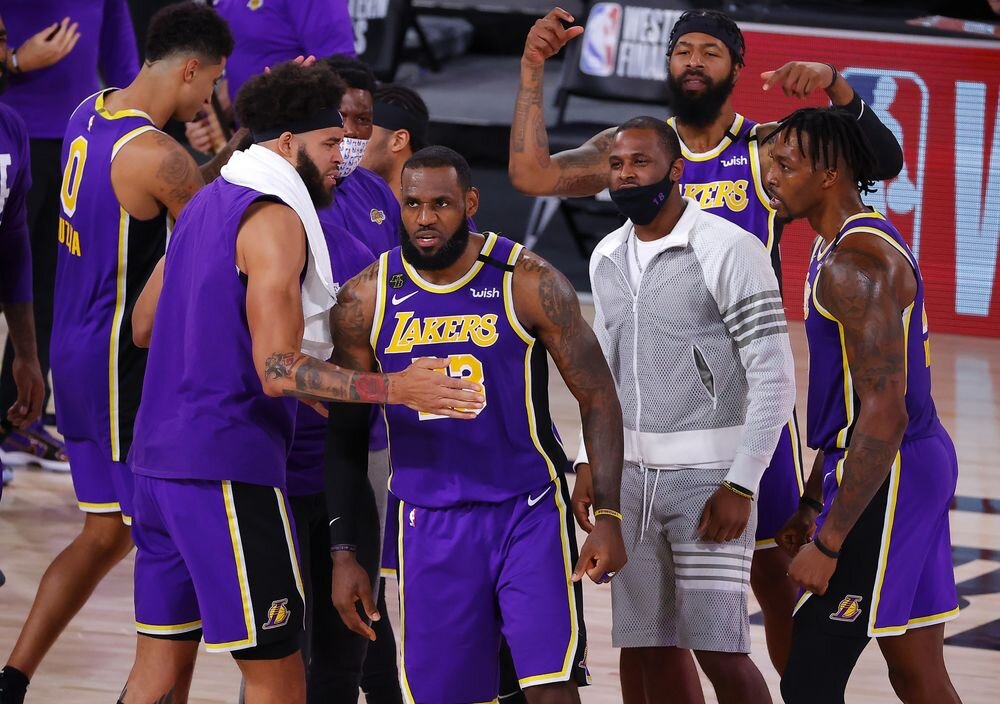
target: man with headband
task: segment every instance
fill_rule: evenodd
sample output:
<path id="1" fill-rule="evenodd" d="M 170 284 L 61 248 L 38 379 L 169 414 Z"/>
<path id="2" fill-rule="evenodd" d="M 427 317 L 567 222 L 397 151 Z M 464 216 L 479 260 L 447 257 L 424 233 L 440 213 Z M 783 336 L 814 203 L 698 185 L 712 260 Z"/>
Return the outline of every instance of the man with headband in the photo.
<path id="1" fill-rule="evenodd" d="M 365 168 L 377 174 L 388 184 L 398 201 L 401 193 L 401 173 L 403 165 L 413 154 L 428 145 L 429 112 L 425 103 L 417 92 L 401 84 L 383 84 L 374 91 L 374 127 L 369 145 L 361 164 Z"/>
<path id="2" fill-rule="evenodd" d="M 774 129 L 774 124 L 758 125 L 734 111 L 730 95 L 743 67 L 745 46 L 739 27 L 723 13 L 694 9 L 681 15 L 670 34 L 668 79 L 675 116 L 667 122 L 678 133 L 686 166 L 680 182 L 683 193 L 705 208 L 752 232 L 768 249 L 780 285 L 781 278 L 778 245 L 781 221 L 770 206 L 759 176 L 770 167 L 770 155 L 757 144 Z M 580 27 L 562 27 L 574 18 L 558 7 L 537 23 L 529 34 L 523 55 L 520 88 L 511 132 L 510 175 L 516 188 L 531 195 L 590 196 L 608 186 L 607 159 L 614 128 L 597 135 L 581 147 L 552 156 L 548 152 L 543 111 L 542 84 L 544 62 L 584 30 Z M 787 519 L 814 521 L 818 497 L 805 498 L 798 513 L 802 484 L 800 452 L 794 419 L 787 426 L 760 484 L 756 551 L 750 581 L 762 609 L 771 661 L 780 673 L 788 657 L 791 634 L 791 611 L 798 593 L 786 574 L 789 556 L 773 547 Z M 762 75 L 765 90 L 780 87 L 786 94 L 804 97 L 824 88 L 834 104 L 847 106 L 875 148 L 878 160 L 876 179 L 892 178 L 900 171 L 903 155 L 894 137 L 830 64 L 794 62 Z M 580 519 L 587 517 L 587 468 L 583 464 L 574 507 Z M 628 679 L 641 654 L 641 648 L 622 650 L 623 681 Z M 676 662 L 692 672 L 691 660 L 678 652 Z M 650 644 L 662 640 L 650 633 Z M 669 679 L 669 667 L 658 668 Z"/>
<path id="3" fill-rule="evenodd" d="M 343 122 L 338 110 L 344 87 L 328 67 L 288 63 L 250 80 L 241 92 L 235 109 L 256 143 L 247 151 L 235 153 L 219 179 L 192 198 L 174 228 L 152 330 L 148 370 L 129 460 L 135 474 L 133 531 L 138 550 L 135 569 L 136 659 L 121 701 L 128 704 L 187 697 L 177 685 L 191 669 L 202 636 L 209 651 L 231 651 L 245 678 L 247 703 L 303 704 L 306 684 L 299 650 L 303 619 L 302 587 L 285 490 L 286 460 L 293 433 L 295 398 L 408 404 L 422 411 L 457 418 L 471 418 L 483 402 L 474 385 L 437 374 L 443 360 L 422 360 L 398 374 L 362 374 L 324 362 L 331 350 L 328 314 L 336 294 L 315 207 L 330 202 L 339 164 Z"/>

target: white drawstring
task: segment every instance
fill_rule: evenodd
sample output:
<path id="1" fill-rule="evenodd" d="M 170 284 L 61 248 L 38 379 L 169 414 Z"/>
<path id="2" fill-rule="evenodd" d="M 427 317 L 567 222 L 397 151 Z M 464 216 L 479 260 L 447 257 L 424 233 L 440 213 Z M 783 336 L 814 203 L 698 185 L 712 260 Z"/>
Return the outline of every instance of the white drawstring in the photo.
<path id="1" fill-rule="evenodd" d="M 645 467 L 643 460 L 640 457 L 640 463 L 639 467 L 643 474 L 643 501 L 641 521 L 640 541 L 643 540 L 649 524 L 651 520 L 655 499 L 661 468 L 650 469 Z M 655 471 L 654 482 L 652 492 L 647 495 L 648 475 L 649 471 Z"/>

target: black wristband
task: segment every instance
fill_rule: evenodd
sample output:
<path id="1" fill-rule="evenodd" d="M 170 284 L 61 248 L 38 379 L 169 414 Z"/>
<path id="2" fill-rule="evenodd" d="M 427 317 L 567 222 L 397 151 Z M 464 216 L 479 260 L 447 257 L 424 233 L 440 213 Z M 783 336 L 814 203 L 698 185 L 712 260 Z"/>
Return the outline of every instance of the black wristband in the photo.
<path id="1" fill-rule="evenodd" d="M 839 77 L 839 73 L 837 69 L 833 64 L 828 63 L 824 65 L 826 65 L 831 69 L 833 76 L 831 81 L 828 85 L 824 90 L 828 90 L 833 87 Z"/>
<path id="2" fill-rule="evenodd" d="M 821 513 L 824 507 L 823 503 L 812 498 L 807 496 L 801 496 L 799 503 L 800 507 L 805 506 L 814 509 L 817 513 Z"/>
<path id="3" fill-rule="evenodd" d="M 813 543 L 818 550 L 824 555 L 832 559 L 839 559 L 840 553 L 829 548 L 822 543 L 818 535 L 813 538 Z"/>

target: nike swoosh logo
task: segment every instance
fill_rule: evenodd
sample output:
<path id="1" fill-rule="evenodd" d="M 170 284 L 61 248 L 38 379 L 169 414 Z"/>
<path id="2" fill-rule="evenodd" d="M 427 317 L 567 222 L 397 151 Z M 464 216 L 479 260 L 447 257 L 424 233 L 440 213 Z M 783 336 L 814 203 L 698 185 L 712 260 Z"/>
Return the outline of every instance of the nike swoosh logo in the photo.
<path id="1" fill-rule="evenodd" d="M 404 296 L 400 297 L 393 295 L 392 300 L 392 305 L 398 305 L 420 292 L 418 290 Z"/>
<path id="2" fill-rule="evenodd" d="M 342 517 L 337 517 L 331 520 L 330 519 L 329 525 L 332 526 L 334 522 L 338 521 Z"/>
<path id="3" fill-rule="evenodd" d="M 534 498 L 529 495 L 528 499 L 528 503 L 529 507 L 533 507 L 535 505 L 545 497 L 547 493 L 551 490 L 552 486 L 550 485 L 542 494 Z"/>

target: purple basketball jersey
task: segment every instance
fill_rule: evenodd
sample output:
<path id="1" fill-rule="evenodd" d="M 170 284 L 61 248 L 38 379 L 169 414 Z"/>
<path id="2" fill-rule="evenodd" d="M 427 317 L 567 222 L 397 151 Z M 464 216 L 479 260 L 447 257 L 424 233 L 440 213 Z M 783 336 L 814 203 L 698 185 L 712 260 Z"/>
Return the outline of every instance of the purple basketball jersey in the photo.
<path id="1" fill-rule="evenodd" d="M 487 403 L 475 420 L 456 420 L 421 413 L 402 406 L 385 406 L 391 468 L 390 491 L 408 504 L 439 509 L 471 502 L 498 503 L 531 491 L 555 479 L 566 458 L 553 430 L 548 408 L 547 357 L 544 347 L 517 321 L 512 298 L 513 265 L 523 247 L 490 232 L 479 259 L 465 275 L 451 285 L 429 284 L 403 259 L 399 247 L 381 256 L 376 310 L 371 339 L 376 358 L 383 372 L 403 371 L 414 359 L 432 356 L 450 358 L 447 374 L 483 384 Z"/>
<path id="2" fill-rule="evenodd" d="M 334 225 L 347 230 L 369 248 L 376 257 L 398 245 L 401 220 L 399 203 L 391 189 L 381 177 L 363 167 L 359 167 L 337 186 L 336 197 L 332 205 L 318 211 L 322 226 Z"/>
<path id="3" fill-rule="evenodd" d="M 287 456 L 291 445 L 297 401 L 292 398 L 271 398 L 264 393 L 253 360 L 251 338 L 246 316 L 246 286 L 236 264 L 236 242 L 239 225 L 247 208 L 256 201 L 273 197 L 218 179 L 201 189 L 185 207 L 174 230 L 165 265 L 163 286 L 155 317 L 148 366 L 130 462 L 136 474 L 169 479 L 227 480 L 284 488 Z"/>
<path id="4" fill-rule="evenodd" d="M 127 109 L 111 114 L 103 105 L 110 90 L 89 97 L 75 110 L 67 126 L 62 152 L 63 181 L 60 193 L 60 211 L 58 245 L 51 348 L 53 389 L 59 413 L 59 429 L 65 436 L 96 441 L 113 461 L 123 461 L 128 451 L 146 363 L 146 352 L 133 346 L 130 311 L 159 258 L 163 255 L 166 236 L 166 212 L 148 221 L 136 221 L 121 207 L 111 182 L 112 161 L 132 138 L 157 129 L 145 112 Z"/>
<path id="5" fill-rule="evenodd" d="M 909 420 L 902 442 L 927 436 L 941 430 L 931 392 L 929 335 L 924 298 L 924 285 L 917 263 L 905 240 L 895 227 L 878 212 L 856 214 L 847 219 L 836 237 L 828 244 L 818 237 L 812 250 L 806 284 L 804 314 L 810 361 L 809 366 L 807 440 L 808 446 L 828 452 L 846 449 L 860 406 L 860 401 L 854 391 L 840 324 L 817 299 L 817 280 L 829 256 L 845 237 L 862 233 L 878 237 L 889 243 L 910 263 L 916 277 L 917 289 L 913 303 L 901 312 L 904 329 L 906 362 L 906 403 Z"/>
<path id="6" fill-rule="evenodd" d="M 720 144 L 710 151 L 701 153 L 691 152 L 681 139 L 682 155 L 685 161 L 684 170 L 680 182 L 682 193 L 698 202 L 700 207 L 741 227 L 760 239 L 770 254 L 774 249 L 780 234 L 775 223 L 776 213 L 770 206 L 762 184 L 757 138 L 757 124 L 737 113 L 733 124 Z M 666 121 L 676 132 L 675 117 Z"/>

